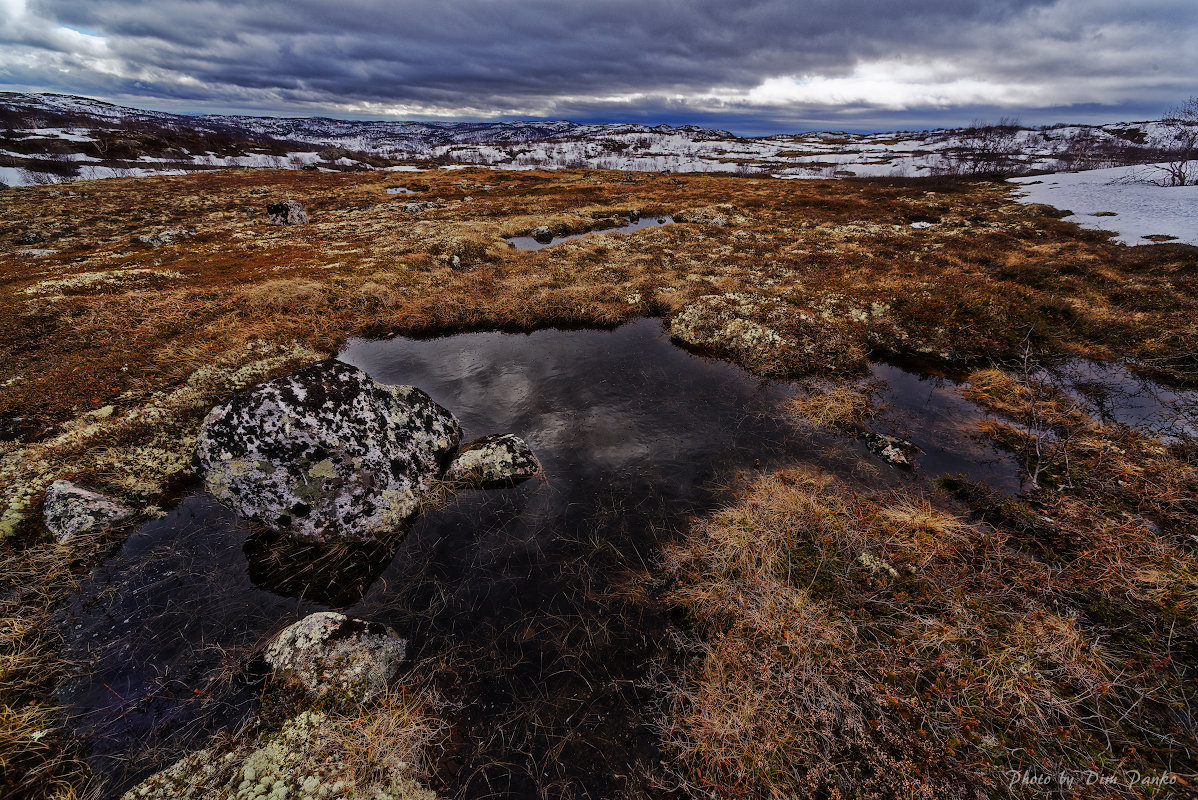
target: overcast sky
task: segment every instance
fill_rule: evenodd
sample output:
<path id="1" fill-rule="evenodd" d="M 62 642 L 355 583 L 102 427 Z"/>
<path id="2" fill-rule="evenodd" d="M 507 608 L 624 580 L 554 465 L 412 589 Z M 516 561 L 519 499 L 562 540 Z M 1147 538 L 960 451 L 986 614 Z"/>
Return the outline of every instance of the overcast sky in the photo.
<path id="1" fill-rule="evenodd" d="M 0 0 L 0 89 L 78 94 L 141 107 L 180 112 L 227 112 L 390 119 L 468 119 L 561 118 L 583 121 L 692 122 L 748 135 L 814 129 L 885 130 L 959 124 L 1006 115 L 1034 123 L 1147 119 L 1198 92 L 1198 0 L 582 0 L 153 0 Z"/>

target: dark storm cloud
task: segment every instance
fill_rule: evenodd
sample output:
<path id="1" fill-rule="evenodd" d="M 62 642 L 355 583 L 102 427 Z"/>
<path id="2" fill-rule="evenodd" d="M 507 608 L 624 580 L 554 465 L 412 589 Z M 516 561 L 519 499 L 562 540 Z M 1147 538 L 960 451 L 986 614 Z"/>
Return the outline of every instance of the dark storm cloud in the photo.
<path id="1" fill-rule="evenodd" d="M 1136 3 L 1097 0 L 828 0 L 801 3 L 654 0 L 385 2 L 381 0 L 272 0 L 250 3 L 227 0 L 0 0 L 0 80 L 11 85 L 123 97 L 158 98 L 196 107 L 273 111 L 477 116 L 544 115 L 560 116 L 717 115 L 790 121 L 825 116 L 849 120 L 880 119 L 899 110 L 983 106 L 1059 107 L 1079 103 L 1153 102 L 1177 95 L 1198 70 L 1193 57 L 1196 7 L 1192 0 L 1146 0 Z"/>

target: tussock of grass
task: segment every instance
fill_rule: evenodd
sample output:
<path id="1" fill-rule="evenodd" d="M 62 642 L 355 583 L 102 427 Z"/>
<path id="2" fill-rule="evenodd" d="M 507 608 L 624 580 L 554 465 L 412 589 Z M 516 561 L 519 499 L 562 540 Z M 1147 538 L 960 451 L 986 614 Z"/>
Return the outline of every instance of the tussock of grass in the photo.
<path id="1" fill-rule="evenodd" d="M 249 288 L 246 292 L 246 298 L 250 305 L 256 308 L 263 308 L 278 311 L 311 311 L 324 302 L 324 293 L 320 284 L 311 281 L 291 279 L 280 279 L 267 281 Z"/>
<path id="2" fill-rule="evenodd" d="M 696 527 L 686 542 L 666 556 L 676 584 L 671 596 L 693 623 L 701 655 L 673 687 L 665 734 L 696 790 L 726 797 L 1037 797 L 1038 787 L 1008 787 L 1008 769 L 1052 774 L 1093 769 L 1112 775 L 1194 772 L 1194 719 L 1174 712 L 1195 700 L 1180 660 L 1194 643 L 1192 626 L 1183 645 L 1176 623 L 1179 602 L 1193 613 L 1193 556 L 1135 527 L 1107 527 L 1105 556 L 1084 550 L 1064 573 L 1016 551 L 1003 529 L 969 522 L 912 496 L 859 496 L 824 476 L 790 469 L 757 481 L 740 501 Z M 1163 637 L 1138 643 L 1113 637 L 1076 602 L 1080 592 L 1110 592 L 1113 604 L 1130 601 L 1113 583 L 1134 591 L 1144 621 Z M 1095 796 L 1122 796 L 1120 789 L 1091 788 Z M 1150 588 L 1175 587 L 1156 599 Z"/>
<path id="3" fill-rule="evenodd" d="M 801 418 L 820 427 L 846 429 L 862 423 L 873 411 L 869 393 L 860 386 L 847 384 L 837 384 L 827 388 L 816 388 L 803 395 L 794 398 L 788 405 L 789 410 Z"/>

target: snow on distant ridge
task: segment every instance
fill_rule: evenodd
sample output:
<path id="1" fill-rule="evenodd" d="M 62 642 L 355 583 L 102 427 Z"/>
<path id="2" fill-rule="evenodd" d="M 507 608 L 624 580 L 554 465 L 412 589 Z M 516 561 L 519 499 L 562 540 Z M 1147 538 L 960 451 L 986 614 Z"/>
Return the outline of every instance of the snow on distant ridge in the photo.
<path id="1" fill-rule="evenodd" d="M 1165 175 L 1158 165 L 1138 165 L 1011 179 L 1019 186 L 1018 201 L 1025 203 L 1040 203 L 1073 212 L 1066 220 L 1078 223 L 1084 228 L 1116 232 L 1116 241 L 1130 246 L 1155 243 L 1149 236 L 1172 236 L 1177 243 L 1198 245 L 1198 186 L 1163 186 L 1149 181 L 1159 181 Z"/>

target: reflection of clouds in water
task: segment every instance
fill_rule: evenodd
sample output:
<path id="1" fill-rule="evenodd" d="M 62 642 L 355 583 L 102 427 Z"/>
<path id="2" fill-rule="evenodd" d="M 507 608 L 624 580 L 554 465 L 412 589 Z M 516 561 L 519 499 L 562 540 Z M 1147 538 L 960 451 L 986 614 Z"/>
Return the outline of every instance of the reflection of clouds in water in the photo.
<path id="1" fill-rule="evenodd" d="M 1148 434 L 1161 437 L 1168 441 L 1177 441 L 1198 436 L 1198 391 L 1171 388 L 1131 372 L 1123 363 L 1099 362 L 1077 359 L 1055 366 L 1046 372 L 1048 380 L 1062 389 L 1073 399 L 1104 422 L 1124 424 Z"/>
<path id="2" fill-rule="evenodd" d="M 940 377 L 919 375 L 891 365 L 877 364 L 872 369 L 873 376 L 881 382 L 879 394 L 887 409 L 882 421 L 888 430 L 912 441 L 924 451 L 915 459 L 920 469 L 930 475 L 960 472 L 1000 489 L 1017 492 L 1020 488 L 1017 462 L 1013 456 L 999 449 L 979 435 L 978 424 L 989 417 L 981 408 L 961 395 L 954 382 Z"/>

